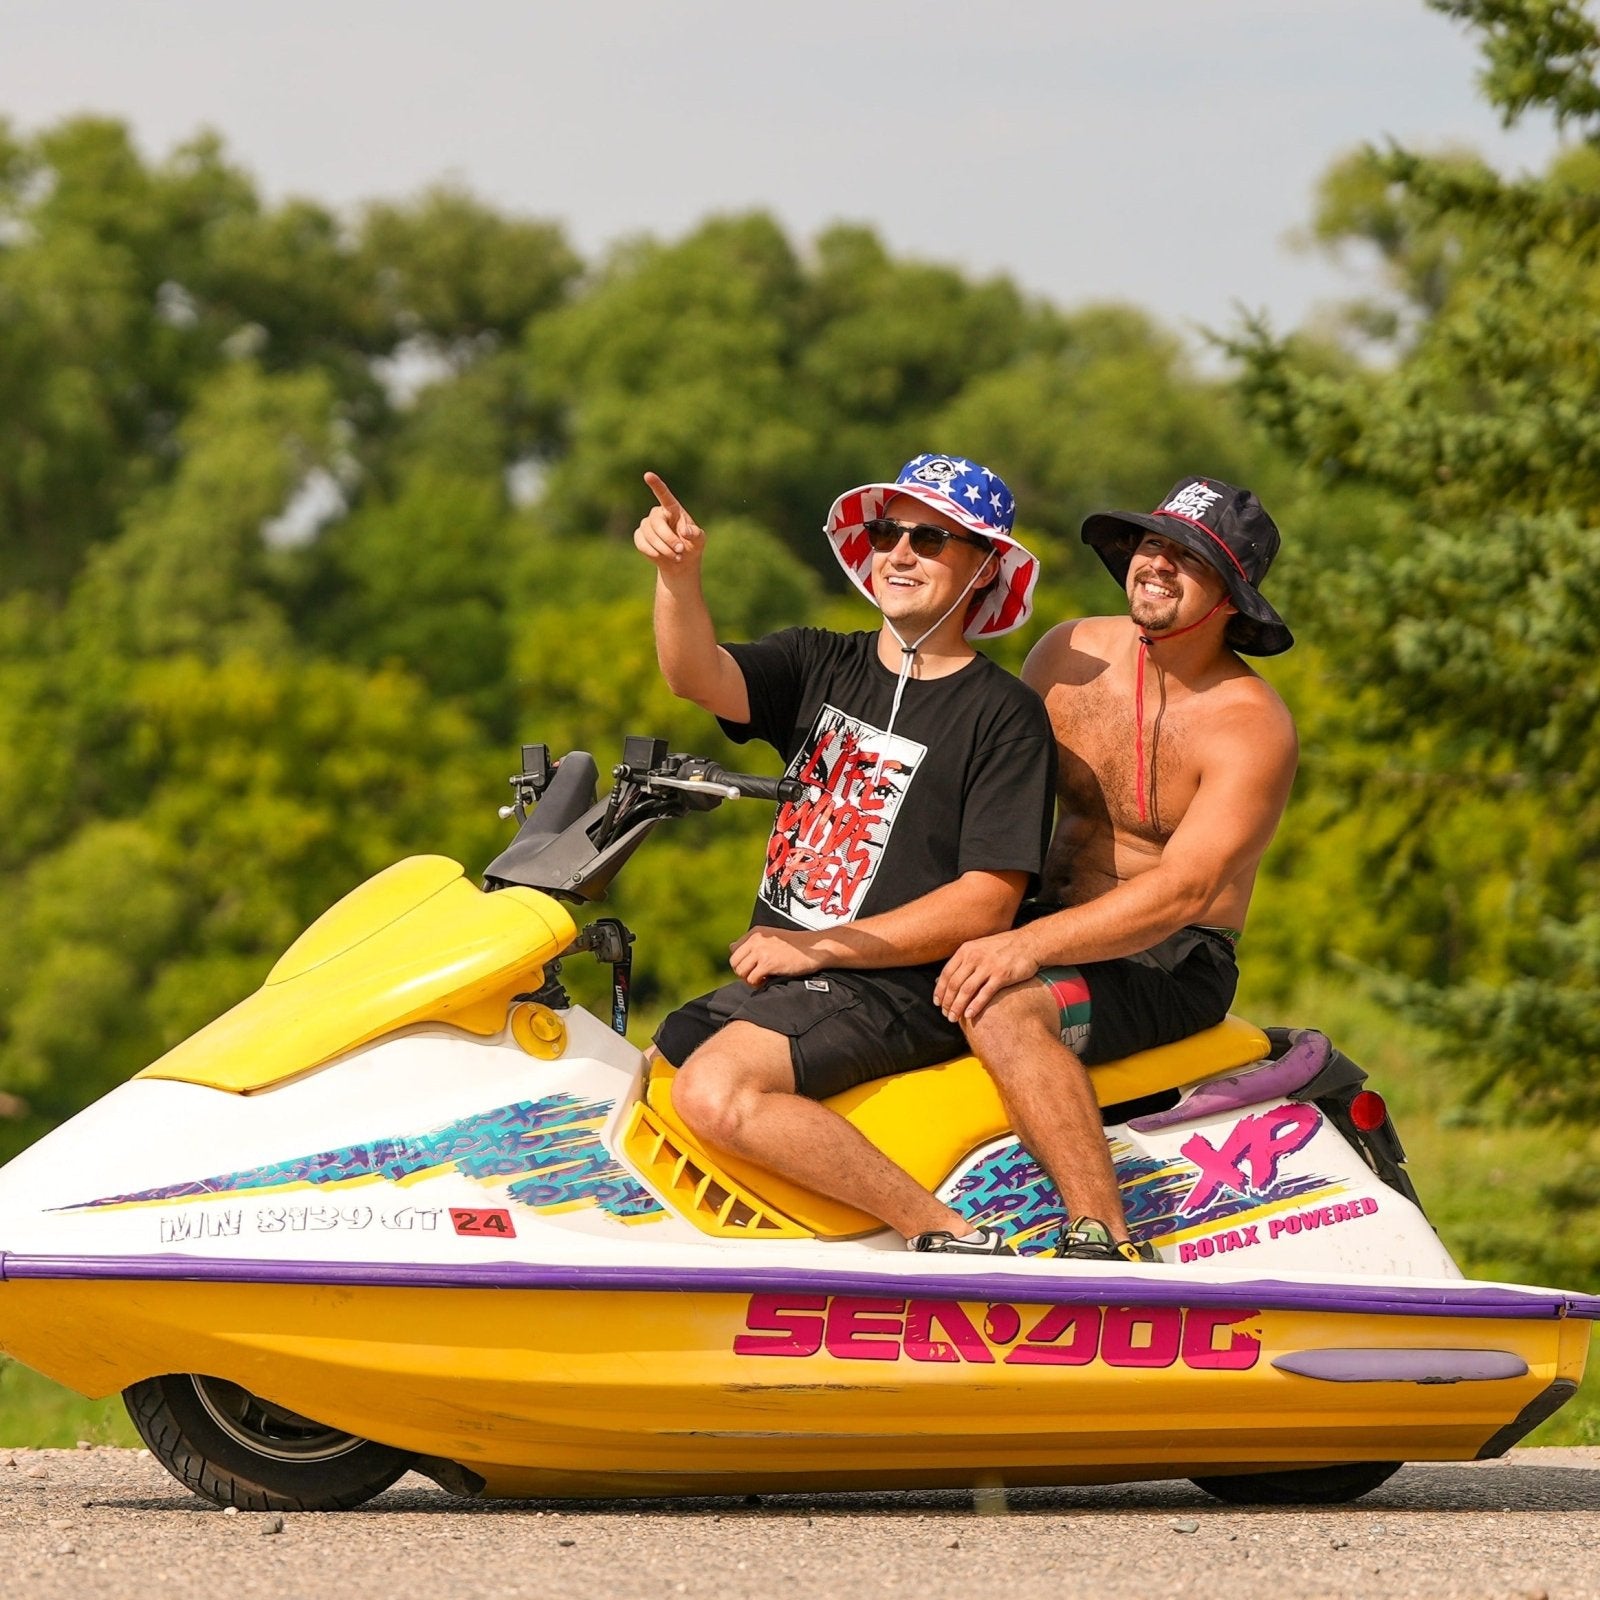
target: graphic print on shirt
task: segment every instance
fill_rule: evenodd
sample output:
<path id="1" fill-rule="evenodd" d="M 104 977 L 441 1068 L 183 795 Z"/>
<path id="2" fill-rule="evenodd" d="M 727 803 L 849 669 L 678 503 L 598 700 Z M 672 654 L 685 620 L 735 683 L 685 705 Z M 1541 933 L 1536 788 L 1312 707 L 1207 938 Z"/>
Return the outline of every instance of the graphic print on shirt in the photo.
<path id="1" fill-rule="evenodd" d="M 897 735 L 886 743 L 883 731 L 825 703 L 787 771 L 809 788 L 804 799 L 779 806 L 770 840 L 760 896 L 765 905 L 803 928 L 818 929 L 852 921 L 859 913 L 883 857 L 906 793 L 927 751 L 925 746 Z"/>

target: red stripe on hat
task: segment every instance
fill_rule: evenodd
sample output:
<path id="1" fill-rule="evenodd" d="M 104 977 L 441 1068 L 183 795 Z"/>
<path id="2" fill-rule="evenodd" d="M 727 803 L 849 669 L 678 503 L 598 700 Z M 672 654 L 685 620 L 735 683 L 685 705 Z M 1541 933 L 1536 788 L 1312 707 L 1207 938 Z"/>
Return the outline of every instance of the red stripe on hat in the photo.
<path id="1" fill-rule="evenodd" d="M 1014 625 L 1025 606 L 1030 563 L 1025 560 L 1014 570 L 1009 587 L 993 625 L 1001 631 Z"/>
<path id="2" fill-rule="evenodd" d="M 1219 535 L 1201 521 L 1180 513 L 1158 508 L 1152 515 L 1174 518 L 1202 531 L 1220 547 L 1248 586 L 1251 580 L 1236 556 Z"/>
<path id="3" fill-rule="evenodd" d="M 870 542 L 864 528 L 857 525 L 854 531 L 842 539 L 839 546 L 840 553 L 846 562 L 853 568 L 859 568 L 868 563 L 870 558 Z"/>

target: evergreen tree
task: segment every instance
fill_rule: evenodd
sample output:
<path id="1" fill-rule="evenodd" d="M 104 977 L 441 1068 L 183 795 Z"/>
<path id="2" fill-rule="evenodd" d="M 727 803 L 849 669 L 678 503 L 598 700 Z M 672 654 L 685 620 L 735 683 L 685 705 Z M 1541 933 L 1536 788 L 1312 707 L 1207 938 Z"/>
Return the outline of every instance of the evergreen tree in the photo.
<path id="1" fill-rule="evenodd" d="M 1331 488 L 1367 495 L 1371 525 L 1360 547 L 1322 551 L 1313 634 L 1336 687 L 1307 751 L 1321 813 L 1342 832 L 1350 895 L 1383 902 L 1354 953 L 1390 970 L 1389 990 L 1481 1064 L 1480 1090 L 1502 1085 L 1521 1111 L 1592 1118 L 1600 1104 L 1592 1063 L 1600 1050 L 1600 606 L 1600 163 L 1600 33 L 1579 5 L 1563 0 L 1431 0 L 1478 31 L 1488 64 L 1482 86 L 1509 123 L 1533 110 L 1551 114 L 1575 139 L 1540 176 L 1508 178 L 1462 156 L 1372 149 L 1340 167 L 1324 191 L 1323 236 L 1374 242 L 1389 266 L 1388 310 L 1360 309 L 1361 328 L 1392 343 L 1390 365 L 1358 367 L 1303 339 L 1275 340 L 1259 325 L 1238 343 L 1248 407 Z"/>

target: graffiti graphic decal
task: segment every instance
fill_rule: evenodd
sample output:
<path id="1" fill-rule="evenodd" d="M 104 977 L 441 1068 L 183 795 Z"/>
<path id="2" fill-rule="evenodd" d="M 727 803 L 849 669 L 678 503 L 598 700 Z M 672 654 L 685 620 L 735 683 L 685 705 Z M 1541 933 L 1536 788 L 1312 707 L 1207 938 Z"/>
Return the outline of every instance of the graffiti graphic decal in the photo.
<path id="1" fill-rule="evenodd" d="M 454 1172 L 504 1191 L 514 1202 L 543 1212 L 592 1205 L 625 1222 L 664 1213 L 662 1207 L 607 1150 L 598 1135 L 614 1102 L 584 1100 L 564 1094 L 498 1107 L 417 1135 L 404 1135 L 335 1148 L 248 1169 L 137 1192 L 98 1198 L 67 1210 L 202 1198 L 246 1192 L 382 1181 L 396 1183 Z"/>
<path id="2" fill-rule="evenodd" d="M 1322 1123 L 1313 1107 L 1292 1104 L 1241 1118 L 1218 1146 L 1197 1132 L 1182 1145 L 1179 1157 L 1164 1159 L 1140 1155 L 1129 1141 L 1112 1137 L 1109 1144 L 1133 1241 L 1163 1242 L 1176 1233 L 1208 1228 L 1225 1220 L 1304 1197 L 1343 1192 L 1343 1182 L 1315 1172 L 1286 1178 L 1279 1172 L 1284 1157 L 1306 1147 Z M 974 1225 L 997 1226 L 1021 1255 L 1051 1253 L 1064 1211 L 1054 1186 L 1019 1142 L 1008 1140 L 984 1150 L 940 1194 L 950 1206 Z"/>
<path id="3" fill-rule="evenodd" d="M 787 772 L 809 787 L 806 799 L 781 805 L 775 815 L 759 899 L 801 927 L 819 929 L 851 920 L 859 911 L 883 857 L 903 799 L 927 751 L 925 746 L 898 736 L 886 742 L 882 731 L 825 704 Z"/>

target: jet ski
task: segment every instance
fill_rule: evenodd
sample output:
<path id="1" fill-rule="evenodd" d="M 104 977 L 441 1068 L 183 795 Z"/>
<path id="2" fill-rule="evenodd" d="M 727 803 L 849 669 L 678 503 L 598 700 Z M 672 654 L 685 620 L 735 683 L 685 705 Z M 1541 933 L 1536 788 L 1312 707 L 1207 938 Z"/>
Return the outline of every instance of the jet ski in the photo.
<path id="1" fill-rule="evenodd" d="M 1335 1503 L 1368 1492 L 1406 1461 L 1494 1458 L 1561 1406 L 1580 1384 L 1600 1296 L 1463 1278 L 1420 1207 L 1392 1119 L 1360 1068 L 1314 1028 L 1260 1028 L 1236 1016 L 1194 1037 L 1091 1070 L 1134 1239 L 1155 1247 L 1152 1265 L 1055 1260 L 1060 1198 L 1011 1130 L 991 1079 L 970 1056 L 863 1085 L 828 1103 L 963 1216 L 1005 1230 L 1015 1258 L 913 1254 L 873 1217 L 700 1142 L 673 1109 L 673 1065 L 646 1057 L 625 1039 L 634 934 L 613 916 L 579 923 L 655 828 L 733 800 L 812 804 L 798 781 L 737 774 L 648 738 L 629 738 L 607 788 L 590 753 L 526 745 L 514 785 L 515 836 L 477 883 L 452 859 L 420 855 L 389 867 L 330 907 L 280 958 L 259 990 L 0 1169 L 0 1350 L 88 1397 L 120 1393 L 152 1453 L 194 1493 L 243 1509 L 330 1509 L 357 1506 L 415 1468 L 455 1495 L 574 1497 L 1071 1484 L 1187 1477 L 1230 1503 Z M 572 1004 L 561 965 L 582 956 L 611 967 L 611 1017 Z"/>

